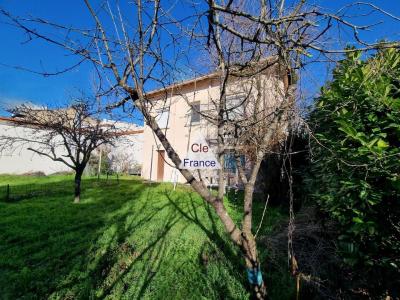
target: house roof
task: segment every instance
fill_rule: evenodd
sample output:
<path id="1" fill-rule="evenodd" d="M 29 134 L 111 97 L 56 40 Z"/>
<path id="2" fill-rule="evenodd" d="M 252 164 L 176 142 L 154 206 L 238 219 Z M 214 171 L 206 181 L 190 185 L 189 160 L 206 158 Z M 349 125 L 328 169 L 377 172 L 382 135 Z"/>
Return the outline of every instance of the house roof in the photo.
<path id="1" fill-rule="evenodd" d="M 172 84 L 168 86 L 158 89 L 146 93 L 146 96 L 150 98 L 154 98 L 158 96 L 167 92 L 170 92 L 174 90 L 178 90 L 185 87 L 192 85 L 200 84 L 209 80 L 212 79 L 218 78 L 220 74 L 219 72 L 213 72 L 206 75 L 201 76 L 186 80 L 185 80 L 181 82 Z"/>
<path id="2" fill-rule="evenodd" d="M 159 96 L 165 95 L 165 93 L 184 88 L 194 85 L 203 83 L 209 80 L 219 78 L 220 74 L 220 71 L 215 71 L 208 74 L 190 79 L 177 83 L 172 84 L 168 86 L 158 89 L 146 93 L 146 96 L 153 99 Z M 275 65 L 278 61 L 276 56 L 271 56 L 261 60 L 257 64 L 251 65 L 256 68 L 257 68 L 263 72 L 265 72 L 263 64 L 268 65 Z M 253 72 L 252 67 L 245 67 L 246 70 L 252 70 L 249 72 Z M 240 68 L 242 67 L 238 66 L 240 70 Z"/>

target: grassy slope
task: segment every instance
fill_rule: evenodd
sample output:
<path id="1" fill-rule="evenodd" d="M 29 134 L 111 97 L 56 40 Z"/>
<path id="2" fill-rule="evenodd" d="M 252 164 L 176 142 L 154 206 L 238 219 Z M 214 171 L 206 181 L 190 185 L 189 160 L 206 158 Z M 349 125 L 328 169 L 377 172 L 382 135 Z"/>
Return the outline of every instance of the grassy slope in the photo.
<path id="1" fill-rule="evenodd" d="M 79 299 L 96 298 L 119 299 L 228 299 L 247 299 L 245 287 L 246 277 L 237 254 L 225 236 L 222 227 L 214 215 L 195 193 L 182 186 L 173 192 L 169 184 L 144 184 L 140 180 L 124 178 L 118 186 L 97 186 L 87 184 L 81 205 L 72 204 L 72 197 L 64 193 L 10 203 L 0 203 L 0 287 L 2 299 L 44 299 Z M 273 275 L 266 280 L 271 282 L 271 290 L 275 299 L 285 299 L 291 294 L 290 283 Z M 38 178 L 0 177 L 0 185 L 7 183 L 12 178 L 12 184 L 26 184 L 27 180 L 38 184 L 71 179 L 64 176 Z M 273 223 L 282 216 L 277 210 L 270 209 L 262 233 L 270 231 Z M 228 202 L 229 210 L 236 218 L 240 218 L 240 207 Z"/>

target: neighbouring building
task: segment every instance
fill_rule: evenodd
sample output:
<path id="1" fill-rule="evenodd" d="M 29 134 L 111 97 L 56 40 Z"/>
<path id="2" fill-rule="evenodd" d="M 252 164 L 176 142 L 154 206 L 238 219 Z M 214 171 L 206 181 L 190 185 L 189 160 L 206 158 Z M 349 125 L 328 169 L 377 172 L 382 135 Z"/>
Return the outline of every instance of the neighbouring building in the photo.
<path id="1" fill-rule="evenodd" d="M 122 122 L 115 122 L 108 120 L 104 120 L 103 124 L 113 124 L 116 128 L 116 132 L 121 138 L 117 139 L 114 146 L 108 146 L 109 159 L 112 161 L 114 170 L 118 172 L 128 170 L 135 166 L 142 164 L 143 154 L 143 127 L 134 124 Z M 69 172 L 72 170 L 63 163 L 54 161 L 46 157 L 34 153 L 28 149 L 31 145 L 27 143 L 15 149 L 2 149 L 2 145 L 0 145 L 0 174 L 21 174 L 39 172 L 45 173 L 46 175 L 61 172 Z M 11 117 L 0 117 L 0 136 L 21 137 L 29 137 L 32 129 L 20 122 L 16 119 Z M 66 150 L 60 146 L 55 149 L 57 154 L 61 154 Z M 98 150 L 93 153 L 97 155 Z"/>
<path id="2" fill-rule="evenodd" d="M 105 150 L 108 154 L 108 159 L 113 171 L 120 173 L 127 173 L 136 175 L 140 175 L 143 158 L 144 131 L 143 127 L 131 123 L 110 121 L 104 120 L 104 123 L 110 123 L 116 127 L 117 133 L 116 133 L 120 138 L 116 140 L 115 144 L 112 146 L 108 145 L 104 147 L 107 149 L 97 149 L 97 157 L 99 152 Z"/>
<path id="3" fill-rule="evenodd" d="M 219 73 L 215 72 L 207 75 L 178 83 L 159 90 L 151 91 L 147 95 L 159 126 L 164 132 L 181 159 L 188 153 L 190 143 L 199 137 L 203 137 L 216 154 L 217 130 L 215 126 L 203 116 L 215 108 L 215 102 L 220 96 L 220 90 L 221 79 Z M 144 154 L 142 166 L 142 177 L 147 180 L 163 182 L 173 182 L 186 183 L 185 179 L 175 167 L 157 138 L 153 133 L 150 127 L 144 126 L 144 141 L 143 150 Z M 282 90 L 287 78 L 285 72 L 279 72 L 277 68 L 271 68 L 266 72 L 261 73 L 262 97 L 264 104 L 273 107 L 280 98 L 275 91 L 277 86 Z M 245 96 L 243 89 L 236 79 L 229 81 L 226 95 L 227 105 L 233 107 L 239 106 Z M 233 157 L 227 150 L 225 156 L 225 163 L 224 167 L 228 174 L 227 183 L 234 184 L 237 180 L 237 174 Z M 217 170 L 207 170 L 206 172 L 202 171 L 202 178 L 209 185 L 217 184 Z M 240 114 L 242 108 L 238 107 L 237 110 Z"/>

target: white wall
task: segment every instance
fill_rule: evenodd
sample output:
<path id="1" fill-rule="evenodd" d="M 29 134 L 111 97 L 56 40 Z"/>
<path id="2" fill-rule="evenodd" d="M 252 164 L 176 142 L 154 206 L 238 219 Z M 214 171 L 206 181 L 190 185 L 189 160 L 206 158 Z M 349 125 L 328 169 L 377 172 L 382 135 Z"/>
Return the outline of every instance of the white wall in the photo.
<path id="1" fill-rule="evenodd" d="M 67 166 L 60 162 L 56 162 L 46 157 L 38 155 L 26 149 L 30 147 L 34 148 L 34 143 L 26 144 L 16 149 L 6 149 L 0 152 L 0 174 L 21 174 L 29 172 L 35 172 L 39 171 L 43 172 L 47 175 L 52 173 L 64 171 L 73 171 Z M 32 135 L 32 130 L 24 127 L 10 125 L 0 123 L 0 136 L 10 136 L 19 137 Z M 62 153 L 62 149 L 57 149 L 56 153 Z"/>
<path id="2" fill-rule="evenodd" d="M 143 132 L 139 134 L 125 135 L 116 140 L 115 145 L 111 147 L 112 161 L 112 165 L 115 171 L 119 172 L 123 171 L 125 165 L 127 164 L 132 166 L 137 164 L 138 165 L 142 165 L 143 161 L 143 149 L 144 137 Z"/>
<path id="3" fill-rule="evenodd" d="M 175 150 L 181 158 L 185 157 L 190 143 L 199 136 L 206 138 L 213 137 L 215 129 L 211 124 L 204 119 L 195 125 L 190 123 L 191 113 L 191 108 L 180 95 L 174 95 L 168 98 L 166 103 L 169 105 L 169 116 L 167 130 L 161 127 Z M 157 150 L 164 150 L 161 144 L 149 127 L 145 125 L 144 134 L 144 158 L 142 166 L 142 177 L 148 180 L 157 181 L 159 155 Z M 184 89 L 186 96 L 191 103 L 200 103 L 202 110 L 211 109 L 210 105 L 211 99 L 216 99 L 219 95 L 219 80 L 210 80 L 201 82 L 196 85 L 196 90 L 192 87 Z M 162 181 L 169 182 L 175 182 L 186 183 L 185 179 L 175 167 L 165 152 L 164 175 Z M 158 105 L 163 107 L 165 102 L 161 100 Z M 206 178 L 207 172 L 202 172 Z M 215 171 L 211 171 L 214 178 Z M 155 104 L 157 105 L 156 99 Z"/>
<path id="4" fill-rule="evenodd" d="M 29 150 L 26 149 L 30 147 L 34 148 L 38 145 L 34 143 L 27 143 L 13 150 L 7 149 L 0 152 L 0 174 L 21 174 L 29 172 L 43 172 L 47 175 L 57 172 L 68 171 L 73 171 L 70 168 L 61 162 L 56 162 L 47 157 L 36 154 Z M 115 141 L 115 147 L 110 147 L 115 157 L 124 157 L 124 160 L 134 163 L 142 164 L 143 160 L 143 134 L 134 134 L 130 135 L 125 135 Z M 5 122 L 0 122 L 0 136 L 25 137 L 34 138 L 33 131 L 28 128 L 20 126 L 15 126 Z M 65 154 L 65 149 L 61 146 L 57 146 L 56 151 L 57 155 Z M 143 128 L 133 125 L 129 130 L 135 129 L 138 130 Z M 125 126 L 121 126 L 122 130 L 126 130 Z"/>

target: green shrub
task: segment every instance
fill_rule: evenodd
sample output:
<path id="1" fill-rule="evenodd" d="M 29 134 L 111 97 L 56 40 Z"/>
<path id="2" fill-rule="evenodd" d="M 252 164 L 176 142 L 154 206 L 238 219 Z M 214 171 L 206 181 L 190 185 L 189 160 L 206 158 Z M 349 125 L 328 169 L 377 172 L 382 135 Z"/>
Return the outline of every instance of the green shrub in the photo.
<path id="1" fill-rule="evenodd" d="M 400 263 L 400 53 L 397 49 L 381 50 L 367 60 L 362 60 L 359 52 L 350 53 L 335 69 L 332 81 L 323 88 L 310 118 L 315 139 L 312 143 L 312 163 L 310 175 L 307 181 L 307 187 L 312 197 L 326 214 L 338 224 L 338 245 L 344 262 L 365 278 L 371 276 L 375 279 L 369 281 L 369 287 L 376 291 L 385 291 L 399 279 Z"/>

